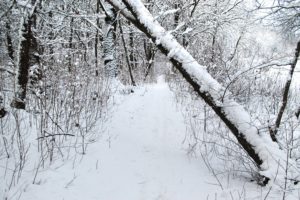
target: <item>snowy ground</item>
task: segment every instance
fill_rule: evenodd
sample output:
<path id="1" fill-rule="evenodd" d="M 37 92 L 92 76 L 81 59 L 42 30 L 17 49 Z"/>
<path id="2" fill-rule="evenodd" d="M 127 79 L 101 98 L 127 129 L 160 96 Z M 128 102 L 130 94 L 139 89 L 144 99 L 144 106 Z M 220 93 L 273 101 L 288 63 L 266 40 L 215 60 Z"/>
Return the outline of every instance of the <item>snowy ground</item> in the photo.
<path id="1" fill-rule="evenodd" d="M 180 200 L 221 199 L 264 199 L 267 189 L 262 189 L 254 183 L 250 183 L 245 180 L 231 180 L 229 185 L 228 180 L 224 180 L 224 190 L 218 185 L 216 180 L 207 168 L 201 158 L 188 157 L 183 143 L 186 129 L 181 111 L 177 109 L 171 93 L 166 83 L 160 80 L 158 84 L 150 85 L 136 89 L 134 93 L 123 96 L 115 108 L 112 116 L 106 125 L 107 131 L 99 141 L 89 145 L 87 154 L 83 156 L 78 155 L 74 158 L 61 165 L 57 163 L 39 173 L 37 179 L 37 184 L 28 184 L 20 196 L 20 200 L 150 200 Z M 267 199 L 278 199 L 277 194 L 270 194 Z"/>

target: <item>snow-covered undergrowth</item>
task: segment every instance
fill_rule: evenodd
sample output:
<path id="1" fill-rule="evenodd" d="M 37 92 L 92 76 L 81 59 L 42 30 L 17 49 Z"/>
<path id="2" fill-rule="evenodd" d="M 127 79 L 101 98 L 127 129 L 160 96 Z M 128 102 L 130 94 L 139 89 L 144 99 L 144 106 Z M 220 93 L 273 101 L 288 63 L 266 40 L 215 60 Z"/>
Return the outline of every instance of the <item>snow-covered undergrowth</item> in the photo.
<path id="1" fill-rule="evenodd" d="M 255 164 L 243 150 L 240 145 L 218 117 L 214 113 L 198 96 L 193 94 L 193 89 L 188 86 L 180 77 L 170 74 L 168 78 L 172 89 L 176 94 L 176 99 L 179 104 L 183 104 L 184 112 L 188 130 L 186 142 L 189 146 L 189 153 L 193 155 L 202 156 L 213 173 L 218 177 L 234 176 L 233 177 L 241 176 L 250 178 L 252 180 L 257 180 L 257 167 Z M 268 134 L 270 128 L 276 119 L 282 97 L 282 89 L 285 82 L 288 71 L 284 73 L 279 71 L 272 70 L 263 72 L 252 72 L 241 77 L 231 85 L 231 90 L 237 91 L 236 96 L 240 103 L 247 108 L 253 119 L 252 123 L 256 126 L 259 132 Z M 296 190 L 293 179 L 290 179 L 288 175 L 296 165 L 291 160 L 299 160 L 299 145 L 300 128 L 299 119 L 297 119 L 295 114 L 298 104 L 296 103 L 299 98 L 299 85 L 297 85 L 299 78 L 297 73 L 292 82 L 287 109 L 281 126 L 280 127 L 278 137 L 280 148 L 286 153 L 286 158 L 284 162 L 280 164 L 276 164 L 277 168 L 275 182 L 268 185 L 275 191 L 280 192 L 283 197 L 284 191 L 291 191 Z M 248 87 L 244 82 L 247 77 L 252 86 Z M 279 175 L 279 169 L 286 172 Z M 220 161 L 224 164 L 218 165 Z"/>
<path id="2" fill-rule="evenodd" d="M 93 79 L 85 73 L 72 77 L 62 73 L 63 78 L 56 76 L 49 76 L 39 83 L 39 87 L 30 87 L 30 93 L 28 94 L 26 110 L 17 110 L 9 106 L 12 93 L 5 92 L 3 104 L 8 112 L 6 116 L 0 119 L 0 199 L 18 199 L 29 184 L 41 184 L 39 177 L 39 173 L 58 161 L 63 162 L 77 155 L 85 154 L 88 149 L 89 145 L 99 139 L 103 132 L 103 123 L 106 119 L 108 109 L 108 97 L 112 91 L 108 88 L 106 83 L 100 79 Z M 48 83 L 53 80 L 52 84 Z"/>
<path id="3" fill-rule="evenodd" d="M 110 119 L 104 124 L 106 132 L 93 143 L 88 145 L 85 155 L 71 151 L 67 157 L 55 159 L 51 164 L 47 163 L 37 171 L 39 155 L 31 154 L 26 161 L 30 163 L 23 173 L 18 183 L 8 191 L 3 190 L 9 182 L 8 178 L 5 174 L 7 170 L 4 160 L 1 160 L 0 176 L 1 198 L 11 200 L 16 199 L 27 200 L 31 199 L 46 200 L 80 200 L 84 199 L 89 200 L 98 199 L 113 200 L 170 199 L 174 200 L 193 199 L 262 199 L 278 199 L 283 194 L 279 191 L 268 187 L 262 188 L 240 173 L 229 173 L 218 174 L 215 169 L 221 168 L 227 162 L 216 159 L 207 152 L 202 152 L 202 157 L 186 153 L 190 149 L 187 140 L 187 125 L 184 114 L 185 107 L 177 103 L 173 94 L 163 79 L 159 79 L 157 84 L 135 88 L 133 93 L 124 92 L 124 88 L 113 98 L 115 105 L 112 110 Z M 22 128 L 28 129 L 26 140 L 36 140 L 31 131 L 35 128 L 29 126 L 30 117 L 25 112 L 22 116 L 28 126 Z M 288 199 L 298 199 L 297 190 L 289 193 Z M 199 138 L 210 137 L 201 132 L 197 132 Z M 241 165 L 232 166 L 238 171 L 244 169 Z M 202 145 L 211 145 L 207 143 Z"/>

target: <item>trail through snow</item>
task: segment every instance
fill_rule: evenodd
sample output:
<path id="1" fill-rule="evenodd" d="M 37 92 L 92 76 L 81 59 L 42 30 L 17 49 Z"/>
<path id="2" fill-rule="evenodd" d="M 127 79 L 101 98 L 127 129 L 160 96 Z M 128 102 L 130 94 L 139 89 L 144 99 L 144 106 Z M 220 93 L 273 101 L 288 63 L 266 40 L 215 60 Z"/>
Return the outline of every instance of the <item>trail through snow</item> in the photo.
<path id="1" fill-rule="evenodd" d="M 187 156 L 183 143 L 186 129 L 181 111 L 177 109 L 171 92 L 166 83 L 160 80 L 158 84 L 141 87 L 131 94 L 123 96 L 116 107 L 107 125 L 107 133 L 98 141 L 89 145 L 87 154 L 70 160 L 61 166 L 55 165 L 39 173 L 37 179 L 40 184 L 29 185 L 21 196 L 21 200 L 110 200 L 183 200 L 216 199 L 231 199 L 231 195 L 235 195 L 233 189 L 229 192 L 223 192 L 201 159 Z"/>

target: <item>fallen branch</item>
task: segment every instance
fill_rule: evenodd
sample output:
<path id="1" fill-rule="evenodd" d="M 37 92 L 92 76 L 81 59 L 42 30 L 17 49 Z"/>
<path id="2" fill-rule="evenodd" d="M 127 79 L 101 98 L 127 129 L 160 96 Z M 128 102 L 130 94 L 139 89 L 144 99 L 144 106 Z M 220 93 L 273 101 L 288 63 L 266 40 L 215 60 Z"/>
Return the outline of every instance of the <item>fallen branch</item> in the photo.
<path id="1" fill-rule="evenodd" d="M 56 136 L 76 136 L 72 134 L 63 133 L 61 134 L 46 134 L 48 135 L 38 137 L 37 140 L 46 138 Z"/>

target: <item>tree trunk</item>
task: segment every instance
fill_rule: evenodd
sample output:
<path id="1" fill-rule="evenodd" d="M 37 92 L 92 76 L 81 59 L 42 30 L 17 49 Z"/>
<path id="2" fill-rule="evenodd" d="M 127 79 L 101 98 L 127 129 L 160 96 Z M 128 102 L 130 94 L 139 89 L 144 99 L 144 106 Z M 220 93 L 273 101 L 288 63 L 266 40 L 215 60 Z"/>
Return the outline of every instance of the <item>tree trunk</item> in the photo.
<path id="1" fill-rule="evenodd" d="M 272 128 L 270 128 L 270 134 L 273 141 L 277 142 L 277 138 L 276 136 L 282 120 L 282 117 L 288 102 L 288 96 L 291 83 L 294 73 L 295 68 L 297 64 L 299 55 L 300 53 L 300 41 L 298 41 L 295 52 L 295 55 L 290 67 L 289 75 L 284 88 L 283 93 L 281 104 L 281 106 L 275 122 L 275 126 Z"/>
<path id="2" fill-rule="evenodd" d="M 14 59 L 14 51 L 12 43 L 12 40 L 10 34 L 10 26 L 8 20 L 6 23 L 6 32 L 7 30 L 6 34 L 7 46 L 8 54 L 11 60 L 13 61 Z"/>
<path id="3" fill-rule="evenodd" d="M 136 69 L 137 67 L 137 60 L 136 56 L 134 52 L 134 34 L 132 28 L 129 28 L 129 49 L 130 47 L 129 52 L 129 56 L 132 69 Z"/>
<path id="4" fill-rule="evenodd" d="M 100 38 L 99 30 L 97 28 L 96 32 L 95 41 L 94 51 L 95 55 L 95 76 L 98 76 L 99 75 L 98 62 L 98 47 L 99 39 L 101 43 L 102 39 L 103 41 L 102 37 Z M 99 14 L 100 12 L 100 0 L 97 0 L 96 9 L 96 13 Z M 100 27 L 100 21 L 98 17 L 97 20 L 96 24 L 99 29 Z"/>
<path id="5" fill-rule="evenodd" d="M 130 55 L 128 53 L 127 47 L 123 31 L 121 22 L 119 22 L 120 32 L 122 40 L 125 53 L 125 57 L 128 68 L 130 78 L 131 82 L 132 85 L 135 86 L 136 86 L 136 84 L 134 80 L 132 69 L 132 63 L 130 61 Z"/>
<path id="6" fill-rule="evenodd" d="M 34 38 L 31 30 L 32 24 L 32 20 L 30 19 L 26 22 L 24 22 L 23 27 L 22 39 L 20 46 L 19 58 L 18 69 L 17 77 L 16 90 L 16 95 L 12 102 L 11 101 L 11 106 L 18 109 L 25 109 L 25 102 L 27 90 L 27 85 L 29 77 L 29 73 L 31 56 L 33 55 L 32 50 L 32 39 Z"/>
<path id="7" fill-rule="evenodd" d="M 72 52 L 71 54 L 73 47 L 73 40 L 74 30 L 73 28 L 74 18 L 71 18 L 70 25 L 70 34 L 68 44 L 69 42 L 68 47 L 69 52 L 68 59 L 68 72 L 71 72 L 72 70 Z"/>
<path id="8" fill-rule="evenodd" d="M 153 43 L 148 43 L 148 40 L 144 39 L 144 49 L 147 63 L 146 64 L 146 69 L 144 77 L 144 81 L 145 81 L 151 70 L 154 64 L 153 62 L 155 54 L 155 50 L 152 44 Z"/>
<path id="9" fill-rule="evenodd" d="M 15 96 L 11 103 L 11 107 L 19 109 L 25 109 L 26 105 L 25 102 L 27 91 L 27 86 L 29 78 L 29 73 L 30 67 L 39 63 L 38 46 L 37 41 L 33 34 L 32 29 L 36 24 L 36 20 L 35 16 L 36 6 L 40 1 L 32 0 L 32 9 L 27 16 L 26 11 L 24 16 L 21 20 L 21 31 L 19 49 L 17 57 L 18 57 L 17 62 L 17 67 L 18 67 L 16 75 L 16 84 L 15 82 L 16 87 Z"/>
<path id="10" fill-rule="evenodd" d="M 144 39 L 143 41 L 144 45 L 144 50 L 146 58 L 146 66 L 144 78 L 144 80 L 145 82 L 147 78 L 150 73 L 152 68 L 153 68 L 154 64 L 154 59 L 156 51 L 155 47 L 148 39 Z M 147 2 L 146 8 L 151 12 L 153 10 L 154 2 L 150 0 L 145 1 Z"/>
<path id="11" fill-rule="evenodd" d="M 116 77 L 118 73 L 118 69 L 116 59 L 116 30 L 117 26 L 116 13 L 115 9 L 109 4 L 105 4 L 105 8 L 104 6 L 106 16 L 105 19 L 105 27 L 106 29 L 104 38 L 103 43 L 104 64 L 105 66 L 105 75 L 110 78 L 112 78 Z"/>

